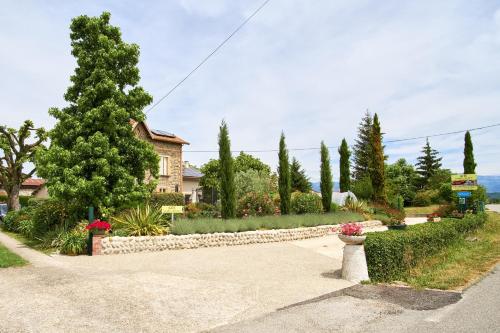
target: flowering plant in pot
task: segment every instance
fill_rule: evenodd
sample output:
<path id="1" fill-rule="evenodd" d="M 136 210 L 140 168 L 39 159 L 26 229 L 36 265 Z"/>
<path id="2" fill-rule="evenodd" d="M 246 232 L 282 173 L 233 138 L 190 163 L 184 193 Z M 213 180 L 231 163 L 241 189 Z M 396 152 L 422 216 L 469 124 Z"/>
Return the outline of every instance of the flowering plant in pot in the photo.
<path id="1" fill-rule="evenodd" d="M 388 226 L 389 229 L 401 230 L 406 228 L 405 219 L 406 215 L 404 211 L 391 208 L 386 208 L 386 212 L 389 217 L 388 222 L 387 220 L 385 224 Z"/>
<path id="2" fill-rule="evenodd" d="M 435 213 L 428 214 L 427 217 L 427 221 L 430 222 L 439 222 L 441 219 L 438 213 L 434 212 Z"/>
<path id="3" fill-rule="evenodd" d="M 111 229 L 111 225 L 108 222 L 99 220 L 100 219 L 96 219 L 90 224 L 85 227 L 85 229 L 93 233 L 91 234 L 98 235 L 104 235 L 105 233 Z"/>
<path id="4" fill-rule="evenodd" d="M 354 245 L 358 245 L 362 244 L 365 240 L 366 236 L 362 235 L 363 231 L 363 229 L 362 225 L 355 223 L 348 223 L 342 225 L 340 230 L 339 237 L 344 243 Z"/>

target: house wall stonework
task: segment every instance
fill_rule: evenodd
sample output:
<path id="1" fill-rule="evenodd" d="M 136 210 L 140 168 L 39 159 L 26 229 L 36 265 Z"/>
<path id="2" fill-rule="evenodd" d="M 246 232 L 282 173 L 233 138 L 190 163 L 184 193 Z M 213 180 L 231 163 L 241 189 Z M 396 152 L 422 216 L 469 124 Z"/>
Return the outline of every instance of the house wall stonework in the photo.
<path id="1" fill-rule="evenodd" d="M 154 150 L 160 155 L 169 157 L 169 171 L 167 176 L 160 175 L 158 179 L 158 183 L 156 188 L 156 192 L 175 192 L 177 187 L 177 192 L 183 192 L 183 186 L 182 171 L 183 166 L 182 159 L 182 144 L 152 140 L 142 123 L 136 126 L 134 130 L 135 134 L 141 139 L 150 143 L 154 146 Z M 151 179 L 149 172 L 145 179 Z"/>

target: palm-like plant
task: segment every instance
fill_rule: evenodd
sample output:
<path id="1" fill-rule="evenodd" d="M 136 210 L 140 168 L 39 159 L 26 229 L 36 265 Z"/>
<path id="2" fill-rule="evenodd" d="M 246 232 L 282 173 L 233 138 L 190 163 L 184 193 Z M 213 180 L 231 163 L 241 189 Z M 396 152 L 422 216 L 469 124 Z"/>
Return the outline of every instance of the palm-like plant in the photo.
<path id="1" fill-rule="evenodd" d="M 112 218 L 114 228 L 124 231 L 127 234 L 131 236 L 149 236 L 162 235 L 168 233 L 169 229 L 165 218 L 164 218 L 160 207 L 148 205 L 143 205 L 129 210 L 116 217 Z"/>

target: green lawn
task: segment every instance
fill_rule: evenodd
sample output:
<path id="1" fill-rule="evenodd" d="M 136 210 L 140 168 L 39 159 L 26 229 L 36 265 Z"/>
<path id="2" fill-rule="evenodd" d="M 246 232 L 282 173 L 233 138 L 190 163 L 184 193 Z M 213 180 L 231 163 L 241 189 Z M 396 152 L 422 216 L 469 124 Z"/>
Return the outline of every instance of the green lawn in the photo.
<path id="1" fill-rule="evenodd" d="M 259 230 L 274 229 L 288 229 L 302 227 L 309 227 L 321 225 L 333 225 L 343 223 L 365 221 L 361 214 L 349 212 L 336 212 L 327 214 L 312 214 L 296 215 L 274 216 L 254 217 L 242 219 L 232 219 L 228 220 L 214 219 L 181 219 L 174 222 L 171 228 L 171 233 L 177 235 L 181 235 L 199 233 L 203 234 L 207 233 L 224 232 L 235 232 Z"/>
<path id="2" fill-rule="evenodd" d="M 431 288 L 448 290 L 451 289 L 462 289 L 475 281 L 481 276 L 493 267 L 500 262 L 500 214 L 496 213 L 488 213 L 489 217 L 486 223 L 482 228 L 458 241 L 441 252 L 423 261 L 411 271 L 410 277 L 406 282 L 415 287 L 420 288 Z"/>
<path id="3" fill-rule="evenodd" d="M 407 216 L 415 215 L 420 214 L 430 214 L 436 211 L 439 207 L 439 205 L 429 205 L 431 206 L 421 207 L 405 207 L 404 209 Z"/>
<path id="4" fill-rule="evenodd" d="M 0 245 L 0 268 L 3 268 L 15 266 L 21 266 L 26 264 L 27 263 L 24 259 L 17 255 L 9 251 L 6 247 L 1 244 Z"/>

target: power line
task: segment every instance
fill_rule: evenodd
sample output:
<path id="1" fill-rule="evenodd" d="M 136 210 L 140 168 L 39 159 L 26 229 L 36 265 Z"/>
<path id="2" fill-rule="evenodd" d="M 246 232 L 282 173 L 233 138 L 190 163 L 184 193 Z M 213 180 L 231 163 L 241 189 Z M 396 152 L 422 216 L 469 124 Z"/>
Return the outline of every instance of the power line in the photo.
<path id="1" fill-rule="evenodd" d="M 475 131 L 500 126 L 500 122 L 495 124 L 489 125 L 473 128 L 455 131 L 434 134 L 415 137 L 399 139 L 390 140 L 382 142 L 385 144 L 400 142 L 416 140 L 434 137 L 444 136 L 456 134 L 463 133 L 467 131 Z M 274 152 L 278 152 L 278 149 L 269 149 L 265 150 L 233 150 L 232 153 L 237 153 L 243 151 L 249 153 L 257 153 Z M 191 153 L 215 153 L 219 150 L 185 150 L 182 152 Z M 307 148 L 289 148 L 288 151 L 300 151 L 317 150 L 321 149 L 318 147 L 309 147 Z M 335 149 L 339 148 L 339 146 L 328 146 L 327 149 Z"/>
<path id="2" fill-rule="evenodd" d="M 153 109 L 158 105 L 165 99 L 176 89 L 185 81 L 195 72 L 211 57 L 225 44 L 240 30 L 245 26 L 247 22 L 251 20 L 256 14 L 270 2 L 270 0 L 266 0 L 248 17 L 224 40 L 209 54 L 190 72 L 181 80 L 175 85 L 163 96 L 155 103 L 151 107 L 144 112 L 147 113 Z"/>

